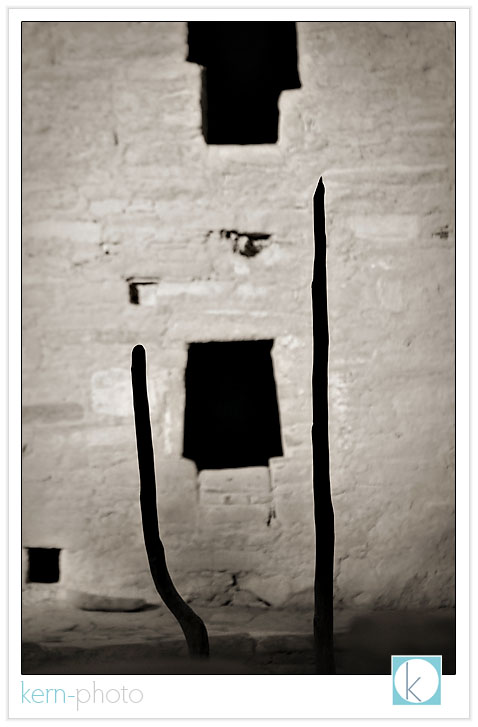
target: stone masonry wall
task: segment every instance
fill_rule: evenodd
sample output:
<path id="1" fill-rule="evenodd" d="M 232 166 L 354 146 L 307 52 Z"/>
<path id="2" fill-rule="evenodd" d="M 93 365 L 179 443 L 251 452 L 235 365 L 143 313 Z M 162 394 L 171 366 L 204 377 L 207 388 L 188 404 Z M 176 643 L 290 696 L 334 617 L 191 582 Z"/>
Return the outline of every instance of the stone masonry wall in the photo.
<path id="1" fill-rule="evenodd" d="M 326 186 L 330 344 L 330 461 L 336 521 L 336 604 L 355 607 L 401 607 L 450 604 L 453 600 L 454 472 L 454 249 L 453 169 L 454 27 L 446 23 L 297 23 L 301 89 L 281 93 L 279 142 L 275 145 L 207 147 L 201 134 L 200 67 L 186 62 L 187 39 L 185 23 L 79 23 L 25 22 L 23 36 L 23 546 L 61 548 L 59 589 L 77 589 L 108 595 L 139 595 L 157 602 L 143 546 L 138 499 L 138 478 L 129 372 L 131 348 L 140 341 L 147 349 L 149 390 L 157 468 L 160 525 L 171 573 L 180 591 L 191 600 L 224 603 L 310 604 L 314 565 L 314 536 L 311 479 L 311 355 L 312 193 L 321 174 Z M 200 472 L 182 454 L 185 368 L 188 342 L 271 339 L 284 451 L 266 467 Z M 270 234 L 262 251 L 249 258 L 221 230 Z M 150 282 L 138 288 L 139 305 L 130 303 L 129 282 Z"/>

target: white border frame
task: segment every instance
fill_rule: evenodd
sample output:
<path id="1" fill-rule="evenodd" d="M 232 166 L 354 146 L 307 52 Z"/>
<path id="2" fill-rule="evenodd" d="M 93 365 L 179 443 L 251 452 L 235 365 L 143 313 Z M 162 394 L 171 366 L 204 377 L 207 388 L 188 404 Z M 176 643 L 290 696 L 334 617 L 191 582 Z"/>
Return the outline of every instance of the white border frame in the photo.
<path id="1" fill-rule="evenodd" d="M 269 3 L 258 9 L 218 8 L 198 9 L 198 3 L 193 1 L 191 9 L 59 8 L 10 8 L 9 13 L 9 143 L 10 161 L 8 183 L 10 197 L 9 220 L 9 372 L 10 378 L 9 445 L 10 514 L 9 549 L 9 601 L 10 623 L 9 661 L 9 717 L 14 718 L 229 718 L 429 718 L 467 718 L 469 702 L 469 486 L 469 221 L 469 57 L 470 12 L 466 7 L 435 8 L 426 0 L 420 8 L 384 9 L 371 2 L 366 10 L 351 0 L 349 8 L 317 9 L 303 7 L 278 9 Z M 20 556 L 20 413 L 21 391 L 20 354 L 21 335 L 20 188 L 21 113 L 20 108 L 20 23 L 24 20 L 104 21 L 113 20 L 184 21 L 198 19 L 260 19 L 306 21 L 383 21 L 456 21 L 457 130 L 456 135 L 456 221 L 457 319 L 456 432 L 457 451 L 456 488 L 457 524 L 456 542 L 457 614 L 457 675 L 442 677 L 442 706 L 392 706 L 391 676 L 136 676 L 20 676 L 20 595 L 21 591 Z M 64 688 L 67 694 L 79 688 L 91 689 L 92 682 L 104 690 L 125 685 L 129 690 L 140 689 L 145 697 L 139 705 L 84 705 L 79 712 L 72 702 L 62 705 L 21 705 L 19 698 L 22 678 L 26 687 Z"/>

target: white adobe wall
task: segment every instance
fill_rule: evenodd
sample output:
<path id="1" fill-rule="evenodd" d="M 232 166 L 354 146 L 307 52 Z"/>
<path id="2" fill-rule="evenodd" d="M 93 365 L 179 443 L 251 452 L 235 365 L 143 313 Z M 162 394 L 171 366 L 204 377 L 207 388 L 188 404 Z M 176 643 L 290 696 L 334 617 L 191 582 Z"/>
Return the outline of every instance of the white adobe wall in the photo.
<path id="1" fill-rule="evenodd" d="M 252 602 L 259 597 L 274 605 L 310 603 L 314 547 L 311 482 L 311 330 L 310 283 L 312 266 L 311 197 L 320 174 L 326 183 L 330 336 L 330 414 L 331 470 L 336 520 L 336 600 L 338 605 L 392 607 L 450 604 L 453 598 L 454 396 L 453 24 L 442 23 L 298 23 L 301 89 L 280 95 L 280 143 L 254 147 L 207 147 L 200 133 L 199 67 L 186 62 L 186 29 L 184 23 L 29 23 L 23 23 L 23 449 L 24 547 L 61 547 L 61 587 L 107 594 L 139 595 L 156 600 L 143 547 L 138 500 L 138 481 L 129 375 L 131 348 L 140 341 L 146 348 L 157 467 L 160 523 L 172 576 L 183 594 L 191 598 Z M 197 474 L 194 464 L 181 458 L 185 369 L 188 341 L 272 338 L 285 455 L 263 468 Z M 220 229 L 267 232 L 272 243 L 254 258 L 239 257 L 219 234 Z M 126 280 L 133 275 L 159 278 L 147 305 L 130 305 Z"/>

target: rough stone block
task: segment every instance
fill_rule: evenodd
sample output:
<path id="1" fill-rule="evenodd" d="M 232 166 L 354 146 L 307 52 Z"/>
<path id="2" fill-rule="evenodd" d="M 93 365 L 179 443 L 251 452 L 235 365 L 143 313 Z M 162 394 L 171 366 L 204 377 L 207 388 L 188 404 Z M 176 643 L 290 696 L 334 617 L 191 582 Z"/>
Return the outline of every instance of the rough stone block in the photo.
<path id="1" fill-rule="evenodd" d="M 275 500 L 277 518 L 280 525 L 288 529 L 295 528 L 304 531 L 313 529 L 314 519 L 313 521 L 314 502 L 312 488 L 309 493 L 305 498 L 302 494 L 291 492 L 284 493 L 278 492 L 275 496 Z"/>
<path id="2" fill-rule="evenodd" d="M 93 374 L 91 381 L 91 390 L 92 406 L 94 411 L 99 414 L 120 417 L 131 417 L 132 411 L 132 400 L 131 375 L 128 369 L 113 368 L 111 369 L 98 371 Z M 150 407 L 155 403 L 150 401 Z"/>
<path id="3" fill-rule="evenodd" d="M 200 505 L 198 510 L 199 514 L 199 521 L 202 529 L 215 528 L 230 530 L 233 532 L 239 531 L 239 537 L 242 531 L 245 533 L 263 524 L 265 528 L 269 517 L 269 508 L 264 505 L 251 505 L 247 506 L 241 505 L 208 506 Z"/>
<path id="4" fill-rule="evenodd" d="M 348 218 L 348 222 L 357 238 L 362 239 L 372 239 L 377 238 L 381 240 L 392 239 L 417 239 L 419 227 L 419 219 L 418 215 L 391 215 L 383 214 L 381 215 L 368 215 L 366 216 L 358 215 Z"/>
<path id="5" fill-rule="evenodd" d="M 28 552 L 27 548 L 22 548 L 21 572 L 22 587 L 28 582 L 28 569 L 29 567 Z"/>
<path id="6" fill-rule="evenodd" d="M 205 506 L 210 505 L 214 506 L 219 505 L 237 505 L 246 506 L 250 504 L 262 504 L 270 501 L 270 495 L 262 498 L 240 493 L 237 494 L 233 493 L 228 494 L 212 490 L 204 490 L 200 492 L 200 503 Z"/>
<path id="7" fill-rule="evenodd" d="M 191 488 L 186 489 L 180 484 L 174 494 L 170 492 L 166 494 L 158 493 L 158 516 L 160 520 L 160 524 L 187 523 L 193 525 L 199 516 L 196 491 Z"/>
<path id="8" fill-rule="evenodd" d="M 311 457 L 291 458 L 274 458 L 270 460 L 270 465 L 272 488 L 287 491 L 311 492 L 312 484 L 312 458 Z"/>
<path id="9" fill-rule="evenodd" d="M 119 200 L 114 198 L 99 199 L 92 200 L 90 204 L 90 212 L 96 217 L 101 218 L 113 215 L 117 215 L 121 213 L 123 209 L 123 203 Z"/>
<path id="10" fill-rule="evenodd" d="M 249 590 L 260 598 L 273 606 L 279 606 L 283 604 L 291 594 L 289 584 L 285 578 L 281 575 L 260 578 L 258 575 L 250 575 L 241 580 L 243 587 Z"/>
<path id="11" fill-rule="evenodd" d="M 260 494 L 267 494 L 270 490 L 269 468 L 265 467 L 250 467 L 246 468 L 211 470 L 202 470 L 199 474 L 198 480 L 201 491 L 219 492 L 229 494 L 241 494 L 245 493 Z"/>
<path id="12" fill-rule="evenodd" d="M 82 610 L 89 611 L 124 612 L 139 611 L 145 608 L 147 604 L 143 599 L 118 597 L 110 597 L 98 595 L 67 589 L 61 593 L 63 599 L 73 606 Z"/>
<path id="13" fill-rule="evenodd" d="M 53 219 L 51 220 L 39 221 L 35 223 L 31 223 L 23 228 L 23 233 L 26 238 L 41 239 L 46 239 L 59 238 L 79 243 L 97 244 L 100 240 L 100 226 L 94 222 L 80 221 L 57 220 Z"/>
<path id="14" fill-rule="evenodd" d="M 22 407 L 22 420 L 24 424 L 32 422 L 52 423 L 78 421 L 82 419 L 84 414 L 83 407 L 77 403 L 71 402 L 72 403 L 52 404 L 49 403 L 26 406 Z"/>

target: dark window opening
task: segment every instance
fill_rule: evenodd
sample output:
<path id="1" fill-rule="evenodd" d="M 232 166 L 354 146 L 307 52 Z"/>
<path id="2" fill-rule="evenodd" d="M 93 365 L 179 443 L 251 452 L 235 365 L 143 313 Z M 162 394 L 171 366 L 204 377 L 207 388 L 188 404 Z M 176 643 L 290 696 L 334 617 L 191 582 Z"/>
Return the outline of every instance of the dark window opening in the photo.
<path id="1" fill-rule="evenodd" d="M 273 340 L 190 343 L 185 377 L 186 391 L 183 456 L 196 462 L 198 470 L 261 466 L 267 466 L 270 458 L 283 455 L 278 404 L 271 352 Z"/>
<path id="2" fill-rule="evenodd" d="M 187 60 L 203 66 L 201 99 L 203 136 L 208 144 L 251 144 L 274 143 L 278 141 L 278 101 L 281 91 L 301 87 L 297 66 L 297 47 L 295 22 L 241 22 L 203 21 L 188 23 L 188 43 L 189 49 Z"/>
<path id="3" fill-rule="evenodd" d="M 28 548 L 28 581 L 42 583 L 54 583 L 59 581 L 59 558 L 60 550 L 55 548 Z"/>

